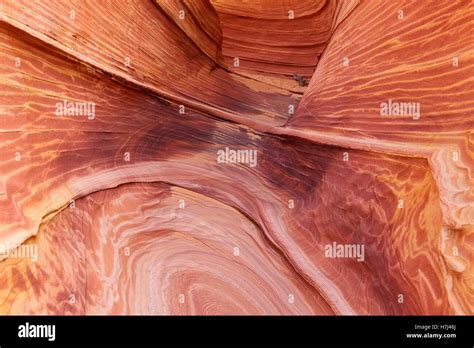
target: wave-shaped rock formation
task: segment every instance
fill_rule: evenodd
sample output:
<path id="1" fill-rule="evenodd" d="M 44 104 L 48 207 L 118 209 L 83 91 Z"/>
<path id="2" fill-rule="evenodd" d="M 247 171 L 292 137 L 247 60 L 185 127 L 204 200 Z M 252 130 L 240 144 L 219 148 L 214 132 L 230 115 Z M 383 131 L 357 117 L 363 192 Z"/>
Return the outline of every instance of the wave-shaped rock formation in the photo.
<path id="1" fill-rule="evenodd" d="M 406 1 L 268 0 L 187 0 L 81 1 L 7 0 L 0 3 L 0 314 L 403 314 L 474 314 L 473 248 L 474 244 L 474 42 L 473 38 L 474 4 L 469 0 Z"/>

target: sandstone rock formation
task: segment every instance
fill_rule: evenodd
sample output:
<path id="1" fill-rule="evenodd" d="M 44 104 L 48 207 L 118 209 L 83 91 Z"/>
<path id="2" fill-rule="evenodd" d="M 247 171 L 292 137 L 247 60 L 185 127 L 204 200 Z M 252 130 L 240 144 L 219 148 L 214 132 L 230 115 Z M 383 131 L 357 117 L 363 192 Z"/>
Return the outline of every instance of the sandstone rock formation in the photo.
<path id="1" fill-rule="evenodd" d="M 474 314 L 473 248 L 474 244 L 474 115 L 474 6 L 472 1 L 264 0 L 245 2 L 233 0 L 186 0 L 80 1 L 8 0 L 0 2 L 0 255 L 0 314 L 448 314 Z"/>

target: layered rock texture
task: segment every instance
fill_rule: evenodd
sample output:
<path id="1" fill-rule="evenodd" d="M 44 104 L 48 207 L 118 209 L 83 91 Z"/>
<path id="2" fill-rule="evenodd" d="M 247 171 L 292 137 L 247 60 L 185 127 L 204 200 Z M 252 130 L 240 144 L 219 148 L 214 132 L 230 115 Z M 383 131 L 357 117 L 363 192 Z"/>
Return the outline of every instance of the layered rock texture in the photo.
<path id="1" fill-rule="evenodd" d="M 474 134 L 474 2 L 466 0 L 407 1 L 329 0 L 179 0 L 84 1 L 5 0 L 0 5 L 0 314 L 288 314 L 451 315 L 474 314 Z"/>

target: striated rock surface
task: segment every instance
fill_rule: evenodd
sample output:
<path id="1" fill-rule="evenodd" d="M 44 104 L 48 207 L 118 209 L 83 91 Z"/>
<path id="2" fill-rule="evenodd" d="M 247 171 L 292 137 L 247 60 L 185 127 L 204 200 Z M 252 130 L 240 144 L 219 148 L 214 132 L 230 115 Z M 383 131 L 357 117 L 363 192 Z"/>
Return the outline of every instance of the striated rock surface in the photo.
<path id="1" fill-rule="evenodd" d="M 216 8 L 222 27 L 223 40 L 222 45 L 222 52 L 228 66 L 232 68 L 234 72 L 265 81 L 271 85 L 278 85 L 297 92 L 303 92 L 312 75 L 322 52 L 326 45 L 331 33 L 331 26 L 336 6 L 336 1 L 330 0 L 279 1 L 269 0 L 261 0 L 249 2 L 212 0 L 212 4 Z"/>
<path id="2" fill-rule="evenodd" d="M 474 244 L 473 115 L 474 43 L 472 39 L 474 7 L 471 1 L 288 1 L 127 1 L 5 1 L 0 3 L 0 252 L 0 314 L 404 314 L 474 314 L 473 248 Z"/>

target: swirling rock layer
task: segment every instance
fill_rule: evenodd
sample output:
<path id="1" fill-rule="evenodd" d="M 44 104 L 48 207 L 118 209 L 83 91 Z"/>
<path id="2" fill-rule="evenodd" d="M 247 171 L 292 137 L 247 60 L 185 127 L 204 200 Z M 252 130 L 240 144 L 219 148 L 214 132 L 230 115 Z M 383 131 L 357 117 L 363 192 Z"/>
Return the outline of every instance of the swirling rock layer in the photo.
<path id="1" fill-rule="evenodd" d="M 473 263 L 473 59 L 472 23 L 474 7 L 470 1 L 438 1 L 427 4 L 401 1 L 256 1 L 246 5 L 236 1 L 129 1 L 126 5 L 111 1 L 8 1 L 0 3 L 0 247 L 0 313 L 12 314 L 474 314 Z M 381 115 L 382 104 L 389 100 L 420 103 L 422 111 L 418 115 Z M 58 103 L 94 104 L 93 108 L 58 112 Z M 246 151 L 246 160 L 228 160 L 232 150 Z"/>

